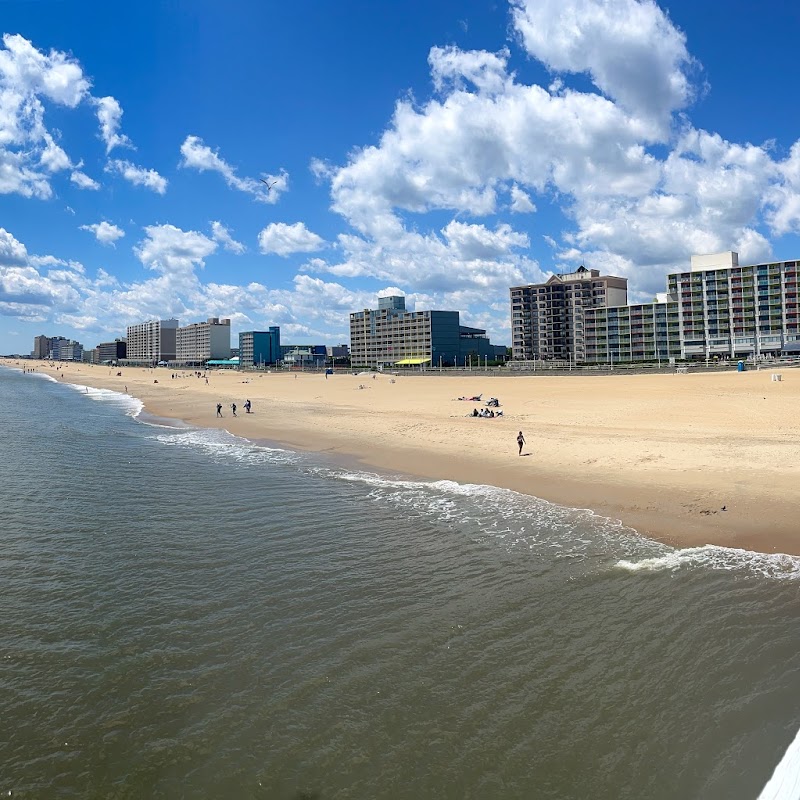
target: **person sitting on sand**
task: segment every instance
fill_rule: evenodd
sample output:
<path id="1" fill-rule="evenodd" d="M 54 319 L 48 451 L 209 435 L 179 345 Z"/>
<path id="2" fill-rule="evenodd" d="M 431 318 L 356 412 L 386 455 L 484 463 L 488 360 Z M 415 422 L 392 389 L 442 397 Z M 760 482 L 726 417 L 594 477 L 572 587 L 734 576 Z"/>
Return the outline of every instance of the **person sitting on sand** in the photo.
<path id="1" fill-rule="evenodd" d="M 471 416 L 476 417 L 480 416 L 479 415 L 479 412 L 477 408 L 474 408 L 472 413 Z"/>

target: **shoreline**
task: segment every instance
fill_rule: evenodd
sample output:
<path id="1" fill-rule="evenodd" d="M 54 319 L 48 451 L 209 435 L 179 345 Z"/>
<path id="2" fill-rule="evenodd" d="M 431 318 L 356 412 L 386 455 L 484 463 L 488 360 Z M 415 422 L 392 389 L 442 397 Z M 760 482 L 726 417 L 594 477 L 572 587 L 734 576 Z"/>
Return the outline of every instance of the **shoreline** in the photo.
<path id="1" fill-rule="evenodd" d="M 785 371 L 782 382 L 770 382 L 769 372 L 676 375 L 463 377 L 345 375 L 209 372 L 209 383 L 183 370 L 174 380 L 169 369 L 117 368 L 67 362 L 51 368 L 47 362 L 4 360 L 0 364 L 17 369 L 28 368 L 73 383 L 128 393 L 141 401 L 147 414 L 204 428 L 220 427 L 246 439 L 274 443 L 288 449 L 333 455 L 355 464 L 395 474 L 506 488 L 571 508 L 586 508 L 636 530 L 640 534 L 681 548 L 711 544 L 772 553 L 800 554 L 800 523 L 796 522 L 800 493 L 800 422 L 795 410 L 800 399 L 800 370 Z M 492 420 L 465 416 L 479 403 L 454 400 L 476 392 L 501 398 L 504 416 Z M 527 441 L 524 458 L 517 457 L 516 432 L 522 428 Z M 216 402 L 223 403 L 225 417 L 215 417 Z M 247 415 L 242 407 L 248 397 L 255 412 Z M 235 401 L 240 409 L 233 418 L 228 405 Z"/>

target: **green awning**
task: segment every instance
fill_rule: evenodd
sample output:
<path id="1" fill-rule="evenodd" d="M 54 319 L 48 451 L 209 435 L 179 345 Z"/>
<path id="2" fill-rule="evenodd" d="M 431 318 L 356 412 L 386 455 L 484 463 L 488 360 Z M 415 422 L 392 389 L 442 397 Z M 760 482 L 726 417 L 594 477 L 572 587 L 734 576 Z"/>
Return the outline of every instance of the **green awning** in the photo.
<path id="1" fill-rule="evenodd" d="M 431 358 L 411 358 L 409 359 L 404 359 L 396 361 L 394 365 L 420 365 L 431 361 Z"/>

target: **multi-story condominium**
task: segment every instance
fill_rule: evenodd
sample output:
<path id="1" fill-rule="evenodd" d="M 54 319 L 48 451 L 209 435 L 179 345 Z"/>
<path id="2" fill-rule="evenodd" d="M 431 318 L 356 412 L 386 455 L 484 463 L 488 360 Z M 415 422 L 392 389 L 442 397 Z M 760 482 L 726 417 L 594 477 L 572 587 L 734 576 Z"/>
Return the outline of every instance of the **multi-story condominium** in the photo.
<path id="1" fill-rule="evenodd" d="M 666 293 L 652 303 L 600 308 L 586 309 L 584 317 L 585 361 L 591 363 L 613 363 L 633 361 L 667 361 L 673 358 L 680 358 L 682 354 L 679 309 L 678 301 L 670 300 Z"/>
<path id="2" fill-rule="evenodd" d="M 280 328 L 272 325 L 267 331 L 248 331 L 239 333 L 239 360 L 240 368 L 251 368 L 255 366 L 273 365 L 281 359 Z"/>
<path id="3" fill-rule="evenodd" d="M 612 363 L 616 361 L 653 361 L 670 358 L 686 359 L 733 358 L 778 354 L 790 343 L 800 341 L 800 310 L 798 302 L 798 278 L 800 274 L 800 262 L 792 261 L 739 266 L 736 252 L 691 257 L 690 270 L 669 274 L 667 279 L 668 291 L 654 303 L 587 311 L 585 317 L 586 361 Z"/>
<path id="4" fill-rule="evenodd" d="M 34 346 L 31 355 L 32 358 L 37 359 L 44 359 L 48 358 L 50 347 L 51 338 L 43 335 L 34 337 Z"/>
<path id="5" fill-rule="evenodd" d="M 213 317 L 204 322 L 194 323 L 177 328 L 176 337 L 176 351 L 175 360 L 182 364 L 199 364 L 212 359 L 229 359 L 231 355 L 230 320 Z"/>
<path id="6" fill-rule="evenodd" d="M 798 306 L 798 278 L 800 274 L 800 262 L 789 261 L 739 266 L 737 252 L 728 252 L 706 256 L 692 256 L 690 270 L 668 275 L 668 291 L 679 303 L 683 355 L 686 359 L 719 356 L 740 357 L 778 354 L 784 344 L 800 340 L 800 318 Z"/>
<path id="7" fill-rule="evenodd" d="M 127 361 L 154 363 L 175 360 L 176 356 L 176 335 L 179 324 L 177 319 L 172 318 L 165 320 L 154 320 L 127 327 Z"/>
<path id="8" fill-rule="evenodd" d="M 96 348 L 96 363 L 115 362 L 119 360 L 126 359 L 127 355 L 127 342 L 123 339 L 117 339 L 113 342 L 107 342 L 98 344 Z"/>
<path id="9" fill-rule="evenodd" d="M 495 359 L 499 349 L 490 343 L 485 330 L 459 325 L 459 311 L 406 311 L 404 296 L 379 297 L 378 309 L 368 309 L 350 314 L 351 362 L 355 366 L 381 367 L 421 365 L 427 363 L 448 366 L 466 363 L 466 358 Z"/>
<path id="10" fill-rule="evenodd" d="M 586 309 L 622 305 L 627 302 L 627 278 L 601 275 L 599 270 L 581 267 L 576 272 L 553 275 L 543 284 L 511 287 L 512 358 L 516 360 L 560 360 L 578 362 L 586 361 L 585 323 L 584 316 Z"/>

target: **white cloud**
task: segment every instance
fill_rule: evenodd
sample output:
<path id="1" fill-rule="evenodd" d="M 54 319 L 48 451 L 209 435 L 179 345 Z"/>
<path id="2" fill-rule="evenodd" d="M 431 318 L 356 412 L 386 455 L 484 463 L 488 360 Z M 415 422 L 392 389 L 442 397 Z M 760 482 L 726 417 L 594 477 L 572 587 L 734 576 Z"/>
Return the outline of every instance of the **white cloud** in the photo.
<path id="1" fill-rule="evenodd" d="M 649 0 L 511 0 L 514 23 L 528 52 L 552 70 L 559 72 L 588 73 L 599 89 L 634 114 L 654 119 L 660 125 L 667 124 L 670 113 L 686 106 L 694 94 L 686 72 L 693 62 L 686 48 L 686 38 L 655 3 Z"/>
<path id="2" fill-rule="evenodd" d="M 50 180 L 57 173 L 70 169 L 70 181 L 80 189 L 98 189 L 99 184 L 81 172 L 82 162 L 74 163 L 59 141 L 60 137 L 56 129 L 49 129 L 45 121 L 46 110 L 50 104 L 73 109 L 84 103 L 94 104 L 107 152 L 117 146 L 132 146 L 128 138 L 119 132 L 122 110 L 117 100 L 110 96 L 94 99 L 90 92 L 91 84 L 77 61 L 66 53 L 55 50 L 46 53 L 37 49 L 30 41 L 19 35 L 5 34 L 2 39 L 3 47 L 0 51 L 0 194 L 16 193 L 26 197 L 49 199 L 54 195 Z M 157 173 L 122 162 L 112 162 L 112 168 L 124 164 L 128 179 L 163 193 L 167 183 Z"/>
<path id="3" fill-rule="evenodd" d="M 100 223 L 90 224 L 80 226 L 81 230 L 92 232 L 95 236 L 98 242 L 104 245 L 109 245 L 114 246 L 116 241 L 125 236 L 125 233 L 120 227 L 102 220 Z"/>
<path id="4" fill-rule="evenodd" d="M 116 173 L 120 175 L 126 180 L 136 186 L 143 186 L 159 194 L 165 194 L 169 182 L 157 172 L 155 170 L 137 166 L 126 160 L 109 160 L 105 170 L 111 173 Z"/>
<path id="5" fill-rule="evenodd" d="M 507 49 L 495 54 L 484 51 L 464 51 L 454 46 L 444 48 L 432 47 L 428 59 L 435 88 L 440 92 L 450 88 L 463 88 L 465 80 L 471 82 L 479 92 L 490 94 L 500 93 L 508 86 L 510 79 L 506 71 L 507 62 L 510 54 Z"/>
<path id="6" fill-rule="evenodd" d="M 509 225 L 501 224 L 492 232 L 482 225 L 468 224 L 455 221 L 451 221 L 442 231 L 455 257 L 464 261 L 491 260 L 499 259 L 505 257 L 516 248 L 527 248 L 530 243 L 526 234 L 513 231 Z"/>
<path id="7" fill-rule="evenodd" d="M 54 173 L 70 168 L 72 166 L 68 157 L 64 150 L 55 142 L 49 133 L 44 133 L 42 138 L 45 144 L 40 156 L 39 163 L 47 172 Z"/>
<path id="8" fill-rule="evenodd" d="M 20 35 L 3 35 L 4 51 L 0 50 L 0 72 L 3 82 L 13 86 L 21 94 L 29 96 L 41 95 L 58 104 L 74 108 L 87 96 L 90 85 L 85 77 L 79 64 L 65 53 L 53 50 L 47 55 L 36 49 L 30 42 Z"/>
<path id="9" fill-rule="evenodd" d="M 133 249 L 137 257 L 147 268 L 164 274 L 192 274 L 195 267 L 202 268 L 204 264 L 204 259 L 216 251 L 217 243 L 197 231 L 185 231 L 172 225 L 167 224 L 145 227 L 146 238 Z"/>
<path id="10" fill-rule="evenodd" d="M 133 147 L 130 139 L 125 135 L 119 133 L 123 111 L 118 101 L 112 95 L 95 99 L 96 112 L 101 131 L 100 135 L 105 144 L 107 155 L 114 147 Z"/>
<path id="11" fill-rule="evenodd" d="M 510 191 L 511 195 L 511 203 L 510 207 L 512 212 L 517 213 L 532 213 L 537 210 L 529 195 L 518 186 L 513 184 Z"/>
<path id="12" fill-rule="evenodd" d="M 236 254 L 243 254 L 246 250 L 245 245 L 233 239 L 229 229 L 219 221 L 211 221 L 212 234 L 212 238 L 220 244 L 227 250 Z"/>
<path id="13" fill-rule="evenodd" d="M 261 252 L 265 254 L 276 254 L 282 256 L 287 256 L 291 254 L 313 252 L 323 249 L 327 244 L 321 237 L 307 229 L 304 223 L 298 222 L 293 224 L 279 223 L 272 223 L 266 226 L 259 234 L 258 239 Z"/>
<path id="14" fill-rule="evenodd" d="M 75 184 L 79 188 L 87 190 L 97 190 L 100 188 L 100 184 L 78 169 L 71 172 L 70 177 L 71 182 Z"/>
<path id="15" fill-rule="evenodd" d="M 236 170 L 220 156 L 218 150 L 214 150 L 205 144 L 200 137 L 191 135 L 186 138 L 181 146 L 182 161 L 179 166 L 195 169 L 201 172 L 212 171 L 221 174 L 229 187 L 253 195 L 258 201 L 271 204 L 276 203 L 282 194 L 288 187 L 288 173 L 282 170 L 278 175 L 262 175 L 267 184 L 250 177 L 241 178 L 236 175 Z"/>
<path id="16" fill-rule="evenodd" d="M 26 247 L 5 229 L 0 228 L 0 314 L 32 319 L 40 318 L 55 306 L 71 309 L 80 301 L 79 287 L 85 279 L 79 269 L 63 269 L 64 262 L 51 256 L 39 257 L 29 256 Z M 44 273 L 37 267 L 53 266 L 57 268 Z"/>

